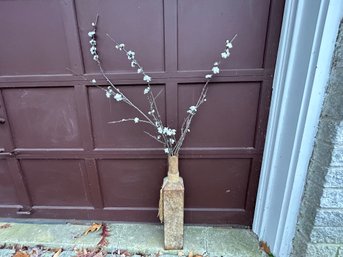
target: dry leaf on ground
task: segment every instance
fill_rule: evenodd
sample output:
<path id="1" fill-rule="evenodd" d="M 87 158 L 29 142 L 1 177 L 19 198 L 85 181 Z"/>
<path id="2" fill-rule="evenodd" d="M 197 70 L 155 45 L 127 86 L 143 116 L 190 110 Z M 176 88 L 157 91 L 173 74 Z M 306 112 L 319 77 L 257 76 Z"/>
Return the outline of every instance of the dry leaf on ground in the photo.
<path id="1" fill-rule="evenodd" d="M 102 224 L 93 223 L 84 233 L 83 235 L 87 235 L 88 233 L 98 231 L 102 226 Z"/>
<path id="2" fill-rule="evenodd" d="M 107 246 L 108 244 L 107 236 L 108 238 L 109 234 L 110 236 L 109 231 L 107 226 L 104 222 L 102 225 L 102 229 L 101 238 L 97 245 L 97 246 L 102 247 Z"/>
<path id="3" fill-rule="evenodd" d="M 191 250 L 188 255 L 188 257 L 193 257 L 193 252 Z"/>
<path id="4" fill-rule="evenodd" d="M 260 249 L 262 250 L 269 255 L 271 255 L 271 251 L 266 242 L 262 241 L 258 244 L 260 245 Z"/>
<path id="5" fill-rule="evenodd" d="M 59 257 L 62 251 L 61 247 L 59 250 L 58 248 L 58 252 L 57 250 L 52 257 Z"/>
<path id="6" fill-rule="evenodd" d="M 9 224 L 4 224 L 0 226 L 0 229 L 5 229 L 11 227 L 11 225 Z"/>
<path id="7" fill-rule="evenodd" d="M 30 257 L 30 255 L 28 253 L 20 251 L 17 251 L 13 257 Z"/>
<path id="8" fill-rule="evenodd" d="M 99 252 L 95 255 L 93 256 L 96 257 L 104 257 L 103 251 L 102 253 L 101 251 Z"/>

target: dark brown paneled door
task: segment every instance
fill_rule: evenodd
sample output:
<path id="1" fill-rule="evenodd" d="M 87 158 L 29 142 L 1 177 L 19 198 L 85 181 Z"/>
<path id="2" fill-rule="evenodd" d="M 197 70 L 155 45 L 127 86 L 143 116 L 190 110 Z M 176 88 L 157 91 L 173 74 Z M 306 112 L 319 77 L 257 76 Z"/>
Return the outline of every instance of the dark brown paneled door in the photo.
<path id="1" fill-rule="evenodd" d="M 218 58 L 226 40 L 238 33 L 229 62 L 223 64 L 222 71 L 211 83 L 206 103 L 201 108 L 192 125 L 191 131 L 180 154 L 180 171 L 186 185 L 185 218 L 187 223 L 208 223 L 251 225 L 253 216 L 268 116 L 274 69 L 283 9 L 283 1 L 275 0 L 104 0 L 55 0 L 49 1 L 37 0 L 21 1 L 0 1 L 0 30 L 4 36 L 0 41 L 0 217 L 101 219 L 105 220 L 157 222 L 157 206 L 162 179 L 166 174 L 166 159 L 159 145 L 143 133 L 146 127 L 130 124 L 108 124 L 113 120 L 138 116 L 135 112 L 124 105 L 107 99 L 101 90 L 66 70 L 67 66 L 90 80 L 95 78 L 101 86 L 107 86 L 89 55 L 88 32 L 97 13 L 100 15 L 98 27 L 98 46 L 107 75 L 143 109 L 148 109 L 143 94 L 144 84 L 140 75 L 130 68 L 126 57 L 117 52 L 104 34 L 109 33 L 117 40 L 124 42 L 129 49 L 135 50 L 137 58 L 152 77 L 155 92 L 163 91 L 157 99 L 162 117 L 168 126 L 179 128 L 189 106 L 193 105 L 205 80 L 204 76 Z"/>

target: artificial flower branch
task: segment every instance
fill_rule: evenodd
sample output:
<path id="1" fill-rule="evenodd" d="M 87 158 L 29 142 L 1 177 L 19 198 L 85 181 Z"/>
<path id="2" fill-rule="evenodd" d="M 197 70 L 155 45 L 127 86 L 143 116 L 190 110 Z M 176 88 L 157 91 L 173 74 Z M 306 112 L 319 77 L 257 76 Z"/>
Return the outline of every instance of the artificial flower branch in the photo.
<path id="1" fill-rule="evenodd" d="M 105 89 L 97 85 L 95 78 L 90 82 L 105 91 L 108 98 L 113 98 L 118 102 L 122 102 L 127 104 L 138 112 L 144 118 L 142 119 L 136 117 L 123 119 L 116 121 L 108 122 L 111 123 L 134 122 L 135 124 L 140 123 L 146 123 L 154 127 L 156 135 L 154 135 L 146 131 L 143 132 L 151 137 L 159 143 L 163 144 L 164 152 L 170 156 L 178 155 L 186 136 L 190 131 L 190 127 L 192 120 L 199 108 L 206 100 L 209 83 L 213 76 L 220 73 L 220 61 L 214 63 L 210 74 L 205 75 L 206 80 L 196 104 L 190 107 L 187 111 L 187 115 L 180 129 L 180 136 L 178 140 L 176 140 L 176 130 L 163 125 L 161 117 L 156 101 L 162 90 L 155 96 L 150 83 L 153 79 L 144 70 L 135 57 L 135 51 L 125 49 L 125 44 L 117 42 L 108 34 L 105 35 L 115 44 L 116 49 L 123 52 L 131 63 L 131 67 L 137 70 L 137 73 L 143 75 L 143 80 L 147 85 L 142 94 L 146 95 L 149 104 L 149 110 L 147 114 L 138 107 L 109 79 L 104 70 L 101 63 L 101 59 L 97 50 L 96 32 L 97 24 L 99 16 L 97 15 L 95 20 L 92 24 L 93 30 L 88 33 L 88 35 L 91 39 L 89 42 L 91 46 L 90 51 L 94 61 L 97 63 L 101 74 L 110 85 L 107 89 Z M 232 43 L 237 35 L 236 35 L 230 40 L 226 40 L 225 49 L 221 54 L 221 59 L 227 59 L 230 55 L 230 50 L 233 46 Z"/>

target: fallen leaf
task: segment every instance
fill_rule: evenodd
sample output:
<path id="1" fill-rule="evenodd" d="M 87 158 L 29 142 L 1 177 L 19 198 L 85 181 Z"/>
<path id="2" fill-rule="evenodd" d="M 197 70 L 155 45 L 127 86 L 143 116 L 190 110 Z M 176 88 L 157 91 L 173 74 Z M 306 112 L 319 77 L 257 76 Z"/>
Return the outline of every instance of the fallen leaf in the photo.
<path id="1" fill-rule="evenodd" d="M 191 250 L 188 255 L 188 257 L 193 257 L 193 252 Z"/>
<path id="2" fill-rule="evenodd" d="M 126 250 L 117 250 L 119 251 L 119 255 L 123 257 L 127 256 L 131 256 L 131 254 Z"/>
<path id="3" fill-rule="evenodd" d="M 57 250 L 52 257 L 59 257 L 62 251 L 61 247 L 59 250 L 58 248 L 58 252 Z"/>
<path id="4" fill-rule="evenodd" d="M 107 246 L 108 244 L 107 236 L 108 238 L 109 234 L 110 236 L 109 231 L 107 226 L 104 222 L 102 225 L 102 229 L 101 238 L 97 245 L 97 246 L 102 247 Z"/>
<path id="5" fill-rule="evenodd" d="M 0 226 L 0 229 L 5 229 L 11 227 L 11 225 L 9 224 L 4 224 Z"/>
<path id="6" fill-rule="evenodd" d="M 28 253 L 20 251 L 17 251 L 13 257 L 30 257 Z"/>
<path id="7" fill-rule="evenodd" d="M 33 248 L 30 253 L 30 257 L 37 257 L 41 255 L 40 252 L 42 251 L 38 248 Z"/>
<path id="8" fill-rule="evenodd" d="M 83 235 L 87 235 L 88 233 L 98 231 L 102 226 L 102 224 L 93 223 L 84 233 Z"/>
<path id="9" fill-rule="evenodd" d="M 262 241 L 260 243 L 260 249 L 262 250 L 269 255 L 271 255 L 271 251 L 266 242 Z"/>

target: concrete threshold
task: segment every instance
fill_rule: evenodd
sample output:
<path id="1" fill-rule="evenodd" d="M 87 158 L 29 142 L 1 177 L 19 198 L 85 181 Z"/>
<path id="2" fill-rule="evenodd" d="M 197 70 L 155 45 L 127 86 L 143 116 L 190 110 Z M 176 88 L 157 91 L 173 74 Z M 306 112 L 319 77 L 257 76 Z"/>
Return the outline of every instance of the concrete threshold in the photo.
<path id="1" fill-rule="evenodd" d="M 117 256 L 114 254 L 119 248 L 122 252 L 125 250 L 132 255 L 149 255 L 188 256 L 191 251 L 195 255 L 224 257 L 248 257 L 267 256 L 259 249 L 258 240 L 254 233 L 249 229 L 203 226 L 185 226 L 184 233 L 184 249 L 180 251 L 167 251 L 163 249 L 163 225 L 132 223 L 107 223 L 110 234 L 107 238 L 108 244 L 105 248 L 109 256 Z M 74 249 L 82 249 L 80 248 L 95 249 L 101 237 L 101 231 L 89 233 L 87 236 L 80 236 L 86 231 L 90 224 L 73 224 L 69 223 L 61 224 L 57 224 L 6 222 L 0 222 L 0 256 L 13 256 L 14 251 L 10 248 L 16 245 L 31 247 L 42 246 L 49 248 L 62 248 L 63 251 L 60 257 L 76 256 Z M 47 252 L 44 256 L 52 256 L 51 252 Z"/>

